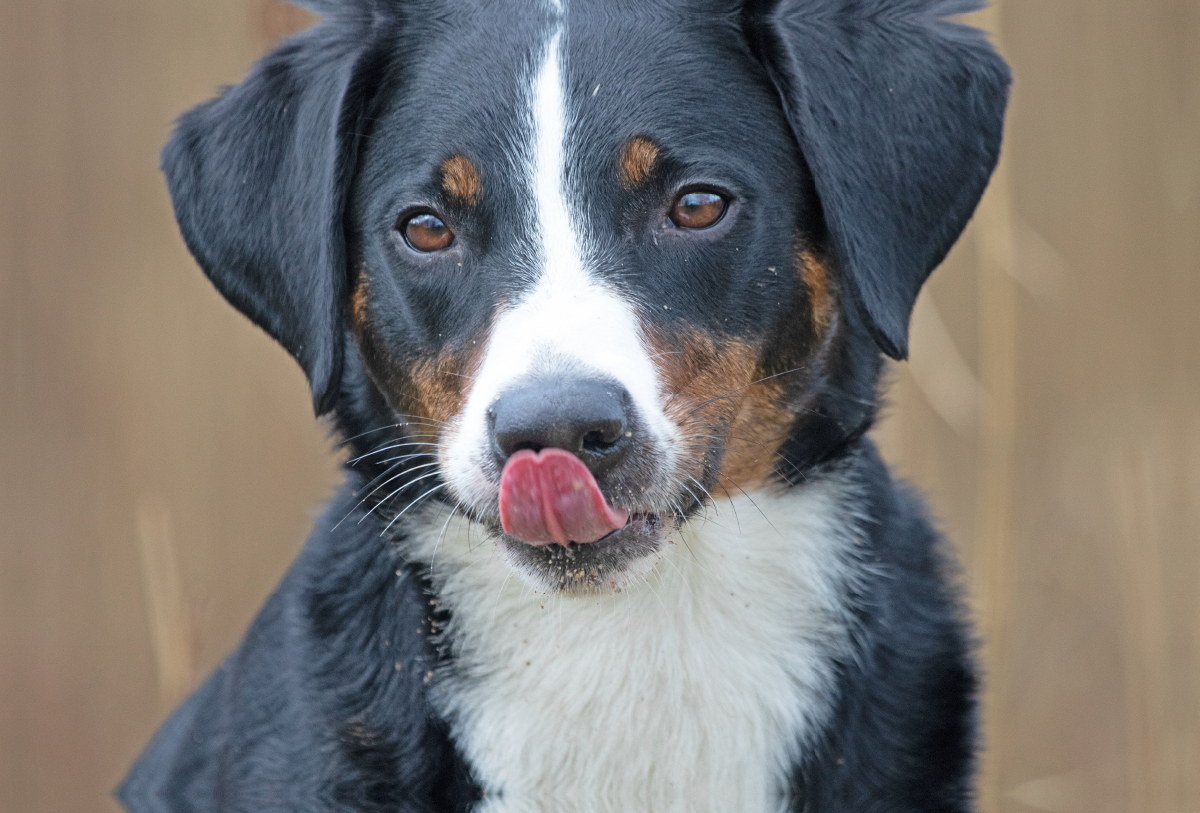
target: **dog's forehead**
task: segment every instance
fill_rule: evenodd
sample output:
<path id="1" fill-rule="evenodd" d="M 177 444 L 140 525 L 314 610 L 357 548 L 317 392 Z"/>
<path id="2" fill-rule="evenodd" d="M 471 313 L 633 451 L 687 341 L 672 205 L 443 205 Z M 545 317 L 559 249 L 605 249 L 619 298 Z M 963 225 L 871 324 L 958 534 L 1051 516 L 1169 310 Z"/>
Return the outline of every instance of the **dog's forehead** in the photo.
<path id="1" fill-rule="evenodd" d="M 406 29 L 403 33 L 405 56 L 398 64 L 380 117 L 394 156 L 406 169 L 418 173 L 432 169 L 446 154 L 467 153 L 488 164 L 514 159 L 529 136 L 533 84 L 553 38 L 558 40 L 561 90 L 570 124 L 571 164 L 613 160 L 621 145 L 634 135 L 649 135 L 671 149 L 702 158 L 707 153 L 737 154 L 743 148 L 786 137 L 787 125 L 766 74 L 750 53 L 733 17 L 711 12 L 669 13 L 658 7 L 612 9 L 606 4 L 572 2 L 568 13 L 552 14 L 544 7 L 510 9 L 502 5 L 488 6 L 469 14 L 437 18 Z"/>
<path id="2" fill-rule="evenodd" d="M 684 128 L 706 118 L 740 124 L 736 111 L 752 109 L 774 99 L 764 72 L 749 52 L 740 31 L 725 18 L 705 14 L 688 18 L 646 14 L 615 17 L 606 14 L 568 17 L 562 44 L 563 81 L 575 114 L 582 119 L 606 117 L 610 122 L 640 128 L 662 125 Z"/>

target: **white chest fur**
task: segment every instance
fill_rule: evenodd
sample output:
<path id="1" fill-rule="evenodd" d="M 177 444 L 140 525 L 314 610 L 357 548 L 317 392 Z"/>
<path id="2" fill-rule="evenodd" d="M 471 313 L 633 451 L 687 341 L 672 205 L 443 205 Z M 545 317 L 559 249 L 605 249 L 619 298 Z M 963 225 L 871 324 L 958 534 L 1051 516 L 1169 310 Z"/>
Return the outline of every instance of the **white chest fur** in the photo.
<path id="1" fill-rule="evenodd" d="M 709 508 L 709 521 L 698 518 L 673 536 L 665 556 L 643 582 L 614 595 L 586 599 L 534 594 L 510 572 L 480 528 L 453 521 L 446 527 L 431 515 L 414 536 L 408 555 L 433 564 L 434 582 L 453 619 L 447 632 L 457 653 L 453 669 L 437 675 L 434 696 L 487 795 L 480 812 L 632 813 L 651 811 L 766 813 L 781 808 L 787 770 L 832 706 L 834 659 L 846 651 L 851 627 L 848 591 L 855 568 L 853 533 L 842 488 L 823 482 L 782 493 L 741 496 Z"/>

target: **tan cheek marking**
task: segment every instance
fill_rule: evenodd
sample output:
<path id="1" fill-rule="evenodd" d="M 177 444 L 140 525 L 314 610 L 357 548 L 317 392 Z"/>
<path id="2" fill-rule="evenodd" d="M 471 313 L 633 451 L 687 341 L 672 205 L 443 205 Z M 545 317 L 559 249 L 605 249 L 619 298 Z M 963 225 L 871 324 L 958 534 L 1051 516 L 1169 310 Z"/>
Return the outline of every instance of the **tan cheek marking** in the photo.
<path id="1" fill-rule="evenodd" d="M 439 436 L 462 411 L 470 391 L 470 384 L 478 370 L 482 356 L 483 336 L 469 342 L 465 349 L 444 352 L 433 358 L 421 360 L 414 365 L 409 375 L 415 397 L 414 409 L 416 413 L 431 419 L 439 424 Z"/>
<path id="2" fill-rule="evenodd" d="M 779 448 L 787 438 L 793 417 L 785 401 L 783 386 L 775 381 L 754 383 L 747 388 L 731 427 L 721 470 L 721 481 L 727 485 L 731 482 L 743 489 L 750 490 L 764 485 L 776 467 Z M 756 372 L 752 382 L 764 376 Z"/>
<path id="3" fill-rule="evenodd" d="M 628 141 L 622 151 L 619 162 L 619 176 L 622 187 L 629 189 L 634 189 L 644 183 L 650 176 L 653 171 L 659 156 L 659 148 L 649 139 L 643 136 L 635 136 Z"/>
<path id="4" fill-rule="evenodd" d="M 647 335 L 659 374 L 669 395 L 663 410 L 680 429 L 683 440 L 683 474 L 700 479 L 705 450 L 718 443 L 724 443 L 724 452 L 714 493 L 749 491 L 766 483 L 775 469 L 781 445 L 786 441 L 795 417 L 786 397 L 793 377 L 768 378 L 759 361 L 761 348 L 744 342 L 717 342 L 702 333 L 649 330 Z M 835 285 L 824 262 L 808 249 L 796 253 L 796 266 L 808 297 L 814 336 L 826 335 L 834 321 Z M 803 293 L 797 292 L 797 308 L 802 307 Z"/>
<path id="5" fill-rule="evenodd" d="M 739 402 L 739 408 L 731 423 L 730 436 L 722 463 L 722 481 L 732 481 L 747 490 L 765 483 L 775 469 L 779 458 L 779 449 L 787 439 L 796 417 L 788 400 L 788 393 L 798 381 L 791 375 L 763 380 L 768 374 L 756 365 L 752 375 L 743 386 L 745 395 Z M 813 341 L 817 342 L 804 356 L 792 358 L 788 353 L 778 358 L 790 369 L 801 366 L 813 351 L 820 355 L 831 337 L 836 321 L 836 283 L 830 275 L 827 264 L 818 254 L 808 249 L 803 249 L 796 254 L 796 266 L 803 282 L 810 309 Z M 802 293 L 798 292 L 795 325 L 802 325 Z M 791 345 L 791 340 L 784 340 L 782 344 Z"/>
<path id="6" fill-rule="evenodd" d="M 705 450 L 722 443 L 725 449 L 715 493 L 754 488 L 764 483 L 773 471 L 778 448 L 786 438 L 793 417 L 784 400 L 782 384 L 773 380 L 765 381 L 757 363 L 758 351 L 748 343 L 733 341 L 719 343 L 698 332 L 670 334 L 651 330 L 649 337 L 658 371 L 668 394 L 663 411 L 680 428 L 683 441 L 681 458 L 684 475 L 700 479 L 703 471 Z"/>
<path id="7" fill-rule="evenodd" d="M 811 251 L 805 249 L 797 255 L 797 264 L 800 274 L 809 294 L 812 312 L 812 319 L 816 334 L 822 333 L 829 325 L 833 307 L 833 299 L 828 272 L 824 263 Z"/>
<path id="8" fill-rule="evenodd" d="M 444 161 L 441 166 L 442 180 L 442 185 L 446 194 L 463 204 L 473 208 L 479 202 L 482 192 L 482 183 L 480 173 L 471 160 L 461 155 L 454 155 Z"/>
<path id="9" fill-rule="evenodd" d="M 393 356 L 382 343 L 370 317 L 368 284 L 365 275 L 360 275 L 351 299 L 351 323 L 369 373 L 392 407 L 402 414 L 427 419 L 438 425 L 437 434 L 441 434 L 447 424 L 460 413 L 469 394 L 470 385 L 481 361 L 487 330 L 466 342 L 465 346 L 413 361 Z"/>

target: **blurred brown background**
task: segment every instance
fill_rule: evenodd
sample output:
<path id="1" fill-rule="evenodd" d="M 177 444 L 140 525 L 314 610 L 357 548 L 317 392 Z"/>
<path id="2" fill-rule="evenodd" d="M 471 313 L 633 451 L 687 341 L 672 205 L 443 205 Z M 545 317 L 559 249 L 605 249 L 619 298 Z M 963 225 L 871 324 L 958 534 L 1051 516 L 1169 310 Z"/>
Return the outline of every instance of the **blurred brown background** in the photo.
<path id="1" fill-rule="evenodd" d="M 972 20 L 992 30 L 1017 75 L 1004 161 L 975 222 L 923 295 L 913 322 L 913 361 L 896 367 L 891 414 L 877 433 L 890 460 L 925 491 L 960 553 L 985 644 L 989 747 L 980 792 L 986 811 L 1200 811 L 1200 181 L 1200 1 L 1192 0 L 1007 0 Z M 174 225 L 155 159 L 174 116 L 240 77 L 258 53 L 310 19 L 274 0 L 0 0 L 0 812 L 116 811 L 107 794 L 173 703 L 232 646 L 301 543 L 314 512 L 338 480 L 325 430 L 313 421 L 303 376 L 285 354 L 220 300 L 188 257 Z"/>

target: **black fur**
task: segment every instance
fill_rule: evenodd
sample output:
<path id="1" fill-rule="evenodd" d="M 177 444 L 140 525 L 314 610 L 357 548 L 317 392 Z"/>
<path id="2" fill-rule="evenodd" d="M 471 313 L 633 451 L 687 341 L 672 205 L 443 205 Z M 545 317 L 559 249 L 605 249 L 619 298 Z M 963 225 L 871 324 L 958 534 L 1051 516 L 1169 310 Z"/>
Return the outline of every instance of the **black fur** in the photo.
<path id="1" fill-rule="evenodd" d="M 383 356 L 395 369 L 463 346 L 485 327 L 495 303 L 519 290 L 527 205 L 515 180 L 497 172 L 516 106 L 516 78 L 533 57 L 522 36 L 545 21 L 535 12 L 517 15 L 499 0 L 456 11 L 434 0 L 319 2 L 326 21 L 264 57 L 243 83 L 181 117 L 162 163 L 187 245 L 219 291 L 296 356 L 311 381 L 317 413 L 329 413 L 351 451 L 346 483 L 235 653 L 164 723 L 117 793 L 132 813 L 172 811 L 467 811 L 482 793 L 427 699 L 428 677 L 452 657 L 437 642 L 446 617 L 423 574 L 395 551 L 404 524 L 380 534 L 425 488 L 380 488 L 429 457 L 389 467 L 371 453 L 413 436 L 396 422 L 393 386 L 380 375 Z M 963 811 L 970 808 L 975 729 L 975 672 L 942 544 L 916 499 L 892 481 L 865 434 L 874 419 L 882 351 L 905 356 L 908 320 L 918 289 L 964 227 L 996 161 L 1008 81 L 1007 68 L 977 33 L 941 19 L 969 4 L 931 0 L 715 0 L 703 3 L 579 0 L 571 6 L 578 100 L 595 98 L 573 139 L 580 173 L 595 181 L 596 230 L 613 280 L 644 302 L 672 302 L 645 317 L 667 332 L 687 326 L 724 341 L 754 340 L 770 375 L 803 370 L 786 388 L 795 423 L 779 455 L 778 478 L 796 487 L 838 470 L 860 485 L 865 533 L 854 653 L 842 664 L 833 719 L 794 770 L 795 811 Z M 706 243 L 658 239 L 654 215 L 680 182 L 706 172 L 734 190 L 738 207 Z M 797 280 L 773 272 L 790 264 L 799 244 L 827 257 L 835 278 L 836 332 L 818 361 L 812 325 L 796 318 L 811 296 Z M 438 204 L 459 234 L 458 254 L 415 260 L 397 249 L 392 226 L 414 199 Z M 635 133 L 665 145 L 660 173 L 643 189 L 621 189 L 603 159 Z M 484 170 L 483 205 L 469 210 L 438 197 L 435 167 L 464 144 Z M 382 349 L 374 359 L 349 332 L 350 292 L 358 273 L 367 275 Z M 641 89 L 656 81 L 669 87 L 676 105 L 651 103 Z"/>
<path id="2" fill-rule="evenodd" d="M 953 572 L 942 550 L 946 543 L 931 529 L 919 500 L 906 489 L 893 483 L 870 443 L 862 440 L 857 467 L 870 496 L 863 507 L 869 519 L 867 583 L 861 593 L 860 622 L 855 656 L 841 665 L 842 695 L 823 741 L 796 770 L 796 788 L 802 811 L 918 811 L 946 813 L 971 809 L 976 722 L 974 699 L 977 681 L 954 588 Z"/>
<path id="3" fill-rule="evenodd" d="M 251 627 L 241 645 L 160 730 L 119 791 L 120 799 L 133 811 L 294 811 L 315 810 L 400 811 L 465 810 L 474 792 L 440 721 L 431 714 L 424 697 L 425 679 L 440 658 L 429 637 L 439 615 L 419 575 L 407 567 L 374 525 L 360 524 L 352 479 L 320 518 L 309 541 Z"/>

